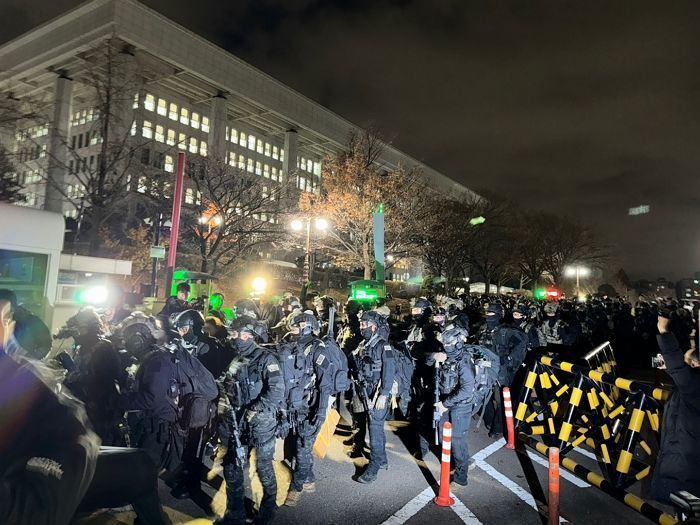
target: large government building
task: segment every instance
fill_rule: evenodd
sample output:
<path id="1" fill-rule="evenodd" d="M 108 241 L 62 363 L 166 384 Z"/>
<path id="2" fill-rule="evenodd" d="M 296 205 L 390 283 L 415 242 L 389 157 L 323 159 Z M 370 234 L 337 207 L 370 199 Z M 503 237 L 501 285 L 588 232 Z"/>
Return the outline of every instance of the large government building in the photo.
<path id="1" fill-rule="evenodd" d="M 190 155 L 217 156 L 230 165 L 269 180 L 271 186 L 285 181 L 300 191 L 318 191 L 321 182 L 321 164 L 324 156 L 341 150 L 356 126 L 211 43 L 134 0 L 92 0 L 0 47 L 0 88 L 6 112 L 15 103 L 18 112 L 27 111 L 26 104 L 40 105 L 46 120 L 19 119 L 1 135 L 4 147 L 15 154 L 15 163 L 27 196 L 26 204 L 75 217 L 78 212 L 75 203 L 83 189 L 71 175 L 99 164 L 101 130 L 96 126 L 104 101 L 95 101 L 95 74 L 110 75 L 119 84 L 111 118 L 112 137 L 121 133 L 133 140 L 149 141 L 150 146 L 141 152 L 138 161 L 162 172 L 174 172 L 178 150 Z M 420 167 L 427 186 L 447 195 L 470 194 L 468 189 L 389 145 L 378 162 L 390 168 L 400 165 Z M 109 57 L 109 65 L 100 49 L 105 42 L 118 43 L 119 57 Z M 197 203 L 196 191 L 188 187 L 183 198 L 186 204 Z M 65 191 L 58 192 L 44 181 L 60 181 Z M 138 181 L 132 182 L 132 191 L 140 190 Z"/>

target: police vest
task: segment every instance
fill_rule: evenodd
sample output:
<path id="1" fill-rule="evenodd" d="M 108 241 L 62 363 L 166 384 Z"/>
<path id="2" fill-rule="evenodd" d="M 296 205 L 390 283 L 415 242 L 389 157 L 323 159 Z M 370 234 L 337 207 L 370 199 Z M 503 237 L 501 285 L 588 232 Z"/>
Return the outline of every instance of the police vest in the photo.
<path id="1" fill-rule="evenodd" d="M 542 326 L 542 331 L 546 341 L 549 344 L 562 344 L 562 339 L 560 334 L 561 320 L 557 319 L 555 323 L 552 326 L 546 319 Z"/>

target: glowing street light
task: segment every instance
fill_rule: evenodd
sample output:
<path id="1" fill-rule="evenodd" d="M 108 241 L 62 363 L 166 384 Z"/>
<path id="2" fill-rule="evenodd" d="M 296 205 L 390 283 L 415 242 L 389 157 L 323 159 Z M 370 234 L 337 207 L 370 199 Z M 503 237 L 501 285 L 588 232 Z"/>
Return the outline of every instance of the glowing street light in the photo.
<path id="1" fill-rule="evenodd" d="M 565 276 L 570 277 L 576 277 L 576 295 L 580 297 L 580 278 L 589 276 L 591 272 L 588 268 L 577 265 L 573 266 L 565 267 L 564 272 Z"/>
<path id="2" fill-rule="evenodd" d="M 292 230 L 300 232 L 306 227 L 306 234 L 305 253 L 303 275 L 304 282 L 309 281 L 311 268 L 311 222 L 314 221 L 315 228 L 319 231 L 325 231 L 330 227 L 329 223 L 325 218 L 319 217 L 314 218 L 307 216 L 308 217 L 299 218 L 292 220 L 290 224 Z"/>

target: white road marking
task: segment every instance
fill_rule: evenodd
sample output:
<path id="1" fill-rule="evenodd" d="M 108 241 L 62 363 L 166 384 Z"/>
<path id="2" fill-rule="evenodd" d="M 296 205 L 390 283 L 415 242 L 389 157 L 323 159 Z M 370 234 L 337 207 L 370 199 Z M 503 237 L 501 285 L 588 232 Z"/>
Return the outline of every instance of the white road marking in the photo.
<path id="1" fill-rule="evenodd" d="M 493 443 L 476 453 L 477 454 L 472 455 L 472 459 L 477 462 L 480 461 L 484 461 L 488 457 L 499 450 L 504 447 L 506 443 L 501 439 Z"/>
<path id="2" fill-rule="evenodd" d="M 590 485 L 569 472 L 562 467 L 560 470 L 561 477 L 565 479 L 580 488 L 586 488 L 590 487 Z M 528 449 L 527 453 L 530 458 L 535 462 L 541 465 L 546 468 L 550 467 L 547 460 L 546 460 L 536 453 L 532 452 Z"/>
<path id="3" fill-rule="evenodd" d="M 492 466 L 484 461 L 477 461 L 476 465 L 510 491 L 532 508 L 539 513 L 539 510 L 535 501 L 531 494 L 497 470 Z M 565 522 L 564 518 L 560 516 L 559 521 L 560 523 Z"/>
<path id="4" fill-rule="evenodd" d="M 432 488 L 428 487 L 426 489 L 411 500 L 394 514 L 381 524 L 384 525 L 401 525 L 419 512 L 424 507 L 434 499 L 435 495 Z"/>
<path id="5" fill-rule="evenodd" d="M 482 522 L 453 494 L 451 492 L 451 496 L 455 500 L 455 504 L 451 507 L 452 509 L 466 525 L 482 525 Z"/>
<path id="6" fill-rule="evenodd" d="M 585 449 L 576 447 L 572 450 L 586 457 L 595 461 L 598 461 L 597 456 L 593 453 Z"/>

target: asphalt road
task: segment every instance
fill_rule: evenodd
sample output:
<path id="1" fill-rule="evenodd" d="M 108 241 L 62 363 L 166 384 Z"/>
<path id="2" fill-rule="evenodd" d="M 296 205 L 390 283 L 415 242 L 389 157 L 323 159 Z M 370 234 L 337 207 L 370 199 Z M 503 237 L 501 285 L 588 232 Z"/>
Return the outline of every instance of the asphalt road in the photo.
<path id="1" fill-rule="evenodd" d="M 457 501 L 455 506 L 448 508 L 437 507 L 433 502 L 439 476 L 439 461 L 433 454 L 424 461 L 418 461 L 412 456 L 414 433 L 404 422 L 386 422 L 389 471 L 381 470 L 376 482 L 365 486 L 353 480 L 366 463 L 365 459 L 352 460 L 345 455 L 349 448 L 341 443 L 348 432 L 341 427 L 334 437 L 327 458 L 315 461 L 316 489 L 314 493 L 304 494 L 296 507 L 280 507 L 274 522 L 281 524 L 388 524 L 505 524 L 542 525 L 544 519 L 537 509 L 542 508 L 547 486 L 547 470 L 545 461 L 533 462 L 523 455 L 503 447 L 504 439 L 490 439 L 483 428 L 469 432 L 470 453 L 475 460 L 467 488 L 452 484 L 452 491 Z M 561 487 L 561 520 L 578 525 L 608 523 L 623 525 L 652 523 L 624 505 L 568 474 L 562 472 Z M 161 483 L 161 495 L 164 506 L 173 522 L 203 525 L 224 511 L 225 495 L 220 468 L 213 466 L 203 487 L 205 491 L 196 503 L 190 500 L 179 501 L 172 498 L 166 485 Z M 126 509 L 99 512 L 82 520 L 80 525 L 116 525 L 133 523 L 133 514 Z M 278 460 L 276 467 L 279 488 L 278 505 L 284 502 L 290 477 L 286 464 Z M 248 496 L 256 502 L 260 497 L 260 485 L 253 474 Z M 571 457 L 585 466 L 595 468 L 595 460 L 575 451 Z M 281 445 L 278 449 L 278 458 L 282 455 Z"/>

